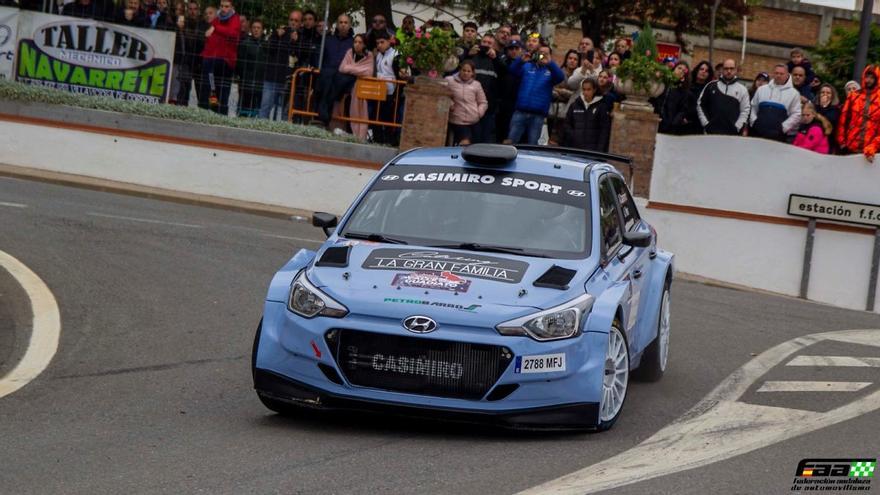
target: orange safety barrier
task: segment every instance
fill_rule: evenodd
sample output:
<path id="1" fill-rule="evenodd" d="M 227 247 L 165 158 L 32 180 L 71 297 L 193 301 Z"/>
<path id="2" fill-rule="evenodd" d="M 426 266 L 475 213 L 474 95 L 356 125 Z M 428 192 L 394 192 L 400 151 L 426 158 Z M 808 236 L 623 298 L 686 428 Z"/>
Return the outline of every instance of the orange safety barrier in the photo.
<path id="1" fill-rule="evenodd" d="M 358 77 L 353 89 L 354 93 L 359 99 L 377 101 L 375 119 L 354 118 L 346 115 L 333 115 L 331 119 L 347 122 L 400 128 L 402 125 L 397 120 L 401 92 L 400 88 L 408 83 L 403 80 L 389 80 L 372 77 Z M 293 120 L 294 116 L 311 117 L 317 117 L 317 112 L 311 111 L 314 93 L 313 84 L 321 70 L 315 68 L 300 68 L 295 70 L 292 77 L 289 104 L 289 121 Z M 387 84 L 395 84 L 394 101 L 394 111 L 391 122 L 380 120 L 381 106 L 385 103 L 387 91 Z M 298 83 L 303 79 L 308 80 L 305 95 L 305 108 L 295 108 L 295 97 Z M 347 103 L 351 94 L 345 94 L 342 103 L 342 108 L 347 108 Z M 304 78 L 303 75 L 308 73 L 313 74 L 313 77 Z"/>

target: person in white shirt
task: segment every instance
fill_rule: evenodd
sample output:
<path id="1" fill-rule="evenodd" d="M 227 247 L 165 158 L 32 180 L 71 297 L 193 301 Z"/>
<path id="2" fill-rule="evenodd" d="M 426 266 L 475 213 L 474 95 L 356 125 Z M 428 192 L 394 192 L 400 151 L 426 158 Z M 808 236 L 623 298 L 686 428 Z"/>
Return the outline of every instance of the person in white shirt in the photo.
<path id="1" fill-rule="evenodd" d="M 397 52 L 391 45 L 390 35 L 384 31 L 379 31 L 374 34 L 376 45 L 376 77 L 382 79 L 395 80 L 399 71 L 398 65 L 396 60 Z M 377 115 L 375 105 L 379 105 L 378 113 L 380 121 L 389 122 L 402 120 L 403 102 L 399 101 L 397 107 L 397 114 L 395 117 L 395 99 L 398 92 L 397 85 L 388 82 L 385 102 L 371 102 L 370 115 L 372 119 Z M 374 142 L 396 146 L 399 139 L 397 128 L 389 126 L 373 125 Z"/>

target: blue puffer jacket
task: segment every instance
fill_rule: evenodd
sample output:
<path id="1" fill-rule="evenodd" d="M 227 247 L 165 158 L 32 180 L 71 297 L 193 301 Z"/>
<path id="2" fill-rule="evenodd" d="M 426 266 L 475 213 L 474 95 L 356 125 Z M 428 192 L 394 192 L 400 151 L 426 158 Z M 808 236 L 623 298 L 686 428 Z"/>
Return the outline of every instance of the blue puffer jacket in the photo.
<path id="1" fill-rule="evenodd" d="M 552 88 L 566 78 L 563 72 L 552 60 L 546 66 L 540 66 L 534 62 L 523 62 L 522 58 L 518 58 L 510 65 L 509 72 L 515 76 L 521 77 L 521 81 L 515 107 L 517 111 L 527 112 L 547 116 L 552 100 Z"/>

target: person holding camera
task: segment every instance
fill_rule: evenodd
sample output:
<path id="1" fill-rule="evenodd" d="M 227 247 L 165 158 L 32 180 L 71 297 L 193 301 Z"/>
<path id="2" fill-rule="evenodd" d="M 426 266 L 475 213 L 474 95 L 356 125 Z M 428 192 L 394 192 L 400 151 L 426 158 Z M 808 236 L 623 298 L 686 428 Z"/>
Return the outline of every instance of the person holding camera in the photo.
<path id="1" fill-rule="evenodd" d="M 473 46 L 463 59 L 469 60 L 473 63 L 476 73 L 476 79 L 480 84 L 488 102 L 488 109 L 474 129 L 471 143 L 494 142 L 495 138 L 494 133 L 496 114 L 501 98 L 501 81 L 507 71 L 506 66 L 499 55 L 495 50 L 495 37 L 491 34 L 485 34 L 481 39 L 479 46 Z"/>
<path id="2" fill-rule="evenodd" d="M 540 43 L 539 48 L 533 52 L 526 53 L 512 63 L 509 69 L 510 73 L 521 78 L 521 81 L 513 115 L 511 120 L 507 143 L 519 143 L 521 138 L 525 137 L 525 143 L 534 145 L 538 143 L 544 121 L 548 114 L 552 100 L 553 87 L 566 79 L 565 75 L 558 65 L 551 59 L 552 49 L 545 43 Z"/>
<path id="3" fill-rule="evenodd" d="M 567 81 L 569 89 L 576 92 L 580 92 L 582 83 L 586 78 L 598 79 L 599 74 L 603 69 L 600 56 L 595 48 L 591 39 L 585 36 L 581 41 L 578 47 L 578 53 L 580 54 L 581 66 L 570 75 Z"/>

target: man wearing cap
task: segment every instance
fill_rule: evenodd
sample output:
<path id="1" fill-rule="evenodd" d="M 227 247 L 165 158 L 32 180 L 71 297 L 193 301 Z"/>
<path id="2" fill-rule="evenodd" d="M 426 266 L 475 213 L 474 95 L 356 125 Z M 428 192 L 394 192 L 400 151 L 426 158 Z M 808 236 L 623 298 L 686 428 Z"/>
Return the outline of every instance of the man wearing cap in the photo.
<path id="1" fill-rule="evenodd" d="M 514 111 L 514 107 L 520 84 L 520 77 L 509 72 L 509 68 L 513 61 L 522 55 L 522 46 L 520 41 L 514 39 L 509 41 L 505 48 L 505 54 L 503 60 L 505 69 L 499 85 L 500 98 L 496 116 L 496 141 L 500 143 L 507 139 L 511 120 Z"/>
<path id="2" fill-rule="evenodd" d="M 705 134 L 735 135 L 740 133 L 749 116 L 750 106 L 748 89 L 737 81 L 737 66 L 734 59 L 726 59 L 722 64 L 722 73 L 719 79 L 709 82 L 704 88 L 697 102 L 697 114 Z"/>

